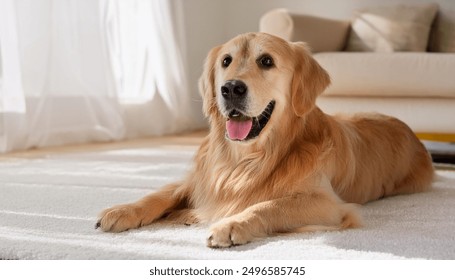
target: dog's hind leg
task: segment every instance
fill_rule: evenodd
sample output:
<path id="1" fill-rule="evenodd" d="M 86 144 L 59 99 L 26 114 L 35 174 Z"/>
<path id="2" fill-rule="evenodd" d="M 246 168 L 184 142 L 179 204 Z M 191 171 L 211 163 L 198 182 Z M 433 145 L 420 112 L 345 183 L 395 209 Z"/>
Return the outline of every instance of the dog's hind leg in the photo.
<path id="1" fill-rule="evenodd" d="M 402 180 L 396 183 L 394 187 L 390 192 L 385 195 L 396 195 L 417 193 L 427 191 L 431 188 L 432 182 L 434 178 L 434 169 L 432 163 L 431 157 L 422 145 L 422 149 L 418 151 L 410 163 L 409 172 L 406 177 Z"/>

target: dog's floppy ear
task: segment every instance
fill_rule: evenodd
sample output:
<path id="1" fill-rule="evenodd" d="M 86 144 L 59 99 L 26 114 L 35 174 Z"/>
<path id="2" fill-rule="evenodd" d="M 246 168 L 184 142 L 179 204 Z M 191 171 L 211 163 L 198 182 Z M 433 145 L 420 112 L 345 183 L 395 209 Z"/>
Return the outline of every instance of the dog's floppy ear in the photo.
<path id="1" fill-rule="evenodd" d="M 326 88 L 330 83 L 330 78 L 328 74 L 317 62 L 311 55 L 310 51 L 305 43 L 298 42 L 296 43 L 292 43 L 294 52 L 295 62 L 295 68 L 291 90 L 291 101 L 295 114 L 300 117 L 309 112 L 315 107 L 316 99 Z"/>
<path id="2" fill-rule="evenodd" d="M 203 111 L 205 116 L 208 117 L 212 110 L 216 109 L 215 100 L 215 94 L 216 96 L 215 87 L 215 73 L 216 59 L 221 46 L 215 47 L 209 52 L 205 61 L 203 72 L 199 80 L 199 92 L 203 100 Z"/>

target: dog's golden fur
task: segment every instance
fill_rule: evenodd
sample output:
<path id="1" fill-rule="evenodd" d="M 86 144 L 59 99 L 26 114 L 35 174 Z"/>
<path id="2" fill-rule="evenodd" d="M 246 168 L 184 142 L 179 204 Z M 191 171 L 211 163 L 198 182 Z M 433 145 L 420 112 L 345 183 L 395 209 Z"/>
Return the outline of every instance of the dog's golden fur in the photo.
<path id="1" fill-rule="evenodd" d="M 278 232 L 323 229 L 340 229 L 359 226 L 361 222 L 357 212 L 356 204 L 361 204 L 387 196 L 420 192 L 429 190 L 434 173 L 430 156 L 408 126 L 394 118 L 377 114 L 367 114 L 348 117 L 325 115 L 315 104 L 316 97 L 330 84 L 329 76 L 312 57 L 303 43 L 290 43 L 273 36 L 261 33 L 248 33 L 237 37 L 223 45 L 212 49 L 207 58 L 200 84 L 204 112 L 209 119 L 211 130 L 196 154 L 194 167 L 184 181 L 169 185 L 137 202 L 113 207 L 103 211 L 98 225 L 102 230 L 118 232 L 146 225 L 161 218 L 186 223 L 204 222 L 212 224 L 207 244 L 211 247 L 225 247 L 247 243 L 253 239 Z M 272 99 L 277 103 L 270 119 L 258 137 L 247 141 L 233 141 L 226 137 L 226 114 L 220 102 L 220 88 L 225 81 L 234 79 L 241 80 L 248 86 L 250 115 L 259 115 Z M 266 70 L 258 66 L 257 58 L 265 53 L 273 58 L 274 67 Z M 222 67 L 222 60 L 227 53 L 232 57 L 232 63 L 226 68 Z"/>

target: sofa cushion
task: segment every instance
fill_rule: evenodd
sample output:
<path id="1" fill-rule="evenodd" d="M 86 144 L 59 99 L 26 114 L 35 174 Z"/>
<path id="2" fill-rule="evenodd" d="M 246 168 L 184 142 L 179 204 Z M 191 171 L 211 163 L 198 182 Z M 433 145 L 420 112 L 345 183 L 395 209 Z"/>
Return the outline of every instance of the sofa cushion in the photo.
<path id="1" fill-rule="evenodd" d="M 282 38 L 289 41 L 302 41 L 307 42 L 313 52 L 341 51 L 344 49 L 350 26 L 350 22 L 346 20 L 337 20 L 301 14 L 295 14 L 291 13 L 285 9 L 274 9 L 263 15 L 260 20 L 260 31 L 268 33 Z"/>
<path id="2" fill-rule="evenodd" d="M 433 3 L 432 4 L 416 5 L 408 5 L 402 4 L 389 6 L 365 8 L 356 12 L 356 16 L 352 23 L 351 30 L 346 49 L 349 51 L 371 51 L 382 52 L 405 51 L 417 51 L 421 52 L 426 51 L 431 25 L 438 9 L 438 5 Z"/>
<path id="3" fill-rule="evenodd" d="M 331 77 L 332 83 L 325 91 L 323 95 L 332 96 L 380 96 L 407 97 L 438 97 L 455 98 L 455 80 L 454 76 L 455 62 L 455 54 L 443 53 L 416 53 L 412 52 L 386 53 L 373 53 L 363 52 L 359 53 L 347 52 L 331 52 L 314 54 L 315 59 L 327 70 Z"/>
<path id="4" fill-rule="evenodd" d="M 352 97 L 322 96 L 317 99 L 317 104 L 325 113 L 333 115 L 334 114 L 351 115 L 357 113 L 376 112 L 396 117 L 408 124 L 415 132 L 422 133 L 436 133 L 455 134 L 455 99 L 418 97 L 414 98 L 405 98 L 361 97 Z"/>

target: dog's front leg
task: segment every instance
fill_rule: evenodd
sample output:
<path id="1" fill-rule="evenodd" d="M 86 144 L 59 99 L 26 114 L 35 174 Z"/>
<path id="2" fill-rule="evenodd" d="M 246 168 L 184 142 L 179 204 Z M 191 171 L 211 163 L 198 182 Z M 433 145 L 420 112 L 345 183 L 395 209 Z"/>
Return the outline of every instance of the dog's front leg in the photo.
<path id="1" fill-rule="evenodd" d="M 290 196 L 263 202 L 253 205 L 241 212 L 232 216 L 223 219 L 213 225 L 210 229 L 210 236 L 207 241 L 207 246 L 217 248 L 245 244 L 257 237 L 264 237 L 273 233 L 280 232 L 291 232 L 303 227 L 316 225 L 315 229 L 339 229 L 351 227 L 355 227 L 360 225 L 360 219 L 356 211 L 356 206 L 352 204 L 342 203 L 333 193 L 322 191 L 308 191 L 310 192 L 298 193 Z"/>
<path id="2" fill-rule="evenodd" d="M 177 192 L 178 187 L 184 187 L 180 184 L 171 184 L 164 187 L 160 190 L 145 197 L 136 202 L 127 204 L 118 205 L 104 210 L 100 215 L 100 219 L 96 225 L 96 228 L 100 228 L 104 231 L 119 232 L 134 228 L 147 225 L 159 218 L 165 213 L 180 204 L 185 198 L 185 196 L 181 194 L 183 192 Z"/>

